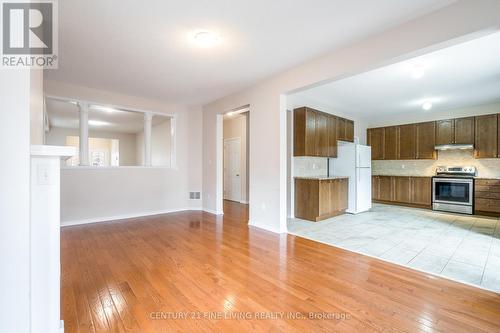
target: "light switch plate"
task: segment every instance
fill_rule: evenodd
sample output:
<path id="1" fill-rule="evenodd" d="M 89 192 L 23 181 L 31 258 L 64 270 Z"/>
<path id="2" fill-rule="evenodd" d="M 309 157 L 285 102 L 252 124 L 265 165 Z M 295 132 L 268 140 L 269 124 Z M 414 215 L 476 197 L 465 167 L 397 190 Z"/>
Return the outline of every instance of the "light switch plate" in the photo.
<path id="1" fill-rule="evenodd" d="M 51 170 L 50 165 L 46 164 L 39 164 L 37 167 L 37 184 L 40 185 L 51 185 L 53 182 L 53 178 Z"/>

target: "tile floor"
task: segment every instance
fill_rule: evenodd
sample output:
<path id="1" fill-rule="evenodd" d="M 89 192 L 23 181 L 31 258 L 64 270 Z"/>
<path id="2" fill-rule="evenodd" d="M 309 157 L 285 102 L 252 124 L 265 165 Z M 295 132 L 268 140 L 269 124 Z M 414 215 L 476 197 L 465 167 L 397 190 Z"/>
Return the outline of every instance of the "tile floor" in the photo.
<path id="1" fill-rule="evenodd" d="M 379 204 L 374 204 L 372 211 L 356 215 L 347 214 L 315 223 L 298 219 L 289 219 L 288 224 L 289 233 L 391 262 L 473 285 L 500 293 L 500 219 L 444 213 L 427 210 Z"/>

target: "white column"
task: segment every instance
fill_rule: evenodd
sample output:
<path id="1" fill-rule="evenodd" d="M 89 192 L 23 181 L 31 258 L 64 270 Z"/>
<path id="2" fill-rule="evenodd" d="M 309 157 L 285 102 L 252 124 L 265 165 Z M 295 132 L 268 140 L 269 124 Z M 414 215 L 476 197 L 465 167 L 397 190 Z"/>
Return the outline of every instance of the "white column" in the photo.
<path id="1" fill-rule="evenodd" d="M 144 116 L 144 155 L 145 153 L 144 160 L 144 166 L 150 166 L 152 165 L 151 160 L 151 147 L 152 125 L 152 119 L 153 115 L 150 113 L 145 113 Z"/>
<path id="2" fill-rule="evenodd" d="M 80 115 L 79 126 L 80 131 L 79 144 L 79 154 L 80 166 L 89 166 L 89 139 L 88 116 L 89 111 L 88 107 L 88 103 L 80 102 L 79 105 L 80 110 L 79 115 Z"/>

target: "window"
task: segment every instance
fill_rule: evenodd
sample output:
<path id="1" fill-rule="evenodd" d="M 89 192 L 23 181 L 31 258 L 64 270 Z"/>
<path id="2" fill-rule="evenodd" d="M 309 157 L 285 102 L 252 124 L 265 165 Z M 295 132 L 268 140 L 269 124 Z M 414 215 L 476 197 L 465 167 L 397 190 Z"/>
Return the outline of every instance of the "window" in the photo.
<path id="1" fill-rule="evenodd" d="M 88 142 L 87 140 L 88 150 L 86 155 L 79 151 L 79 155 L 65 161 L 66 166 L 76 167 L 82 165 L 87 165 L 93 167 L 146 166 L 172 167 L 173 139 L 174 131 L 172 117 L 108 107 L 84 102 L 83 111 L 79 104 L 66 100 L 47 98 L 46 113 L 48 120 L 45 135 L 45 143 L 49 145 L 70 146 L 80 149 L 80 118 L 82 112 L 86 112 L 88 128 L 87 132 Z"/>

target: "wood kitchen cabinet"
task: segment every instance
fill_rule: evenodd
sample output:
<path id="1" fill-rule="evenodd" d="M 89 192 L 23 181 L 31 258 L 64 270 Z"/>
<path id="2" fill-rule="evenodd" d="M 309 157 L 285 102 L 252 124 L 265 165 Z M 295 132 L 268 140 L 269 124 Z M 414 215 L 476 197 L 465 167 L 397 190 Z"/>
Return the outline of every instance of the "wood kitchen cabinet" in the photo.
<path id="1" fill-rule="evenodd" d="M 295 178 L 295 217 L 317 222 L 337 215 L 343 214 L 347 208 L 348 200 L 348 177 L 344 178 Z"/>
<path id="2" fill-rule="evenodd" d="M 385 127 L 384 130 L 384 159 L 387 160 L 396 160 L 398 155 L 398 142 L 397 138 L 398 132 L 398 126 L 391 126 L 389 127 Z"/>
<path id="3" fill-rule="evenodd" d="M 316 112 L 315 119 L 315 142 L 316 156 L 329 156 L 330 151 L 329 144 L 330 144 L 329 140 L 327 122 L 328 118 L 326 114 L 320 112 Z"/>
<path id="4" fill-rule="evenodd" d="M 307 107 L 303 107 L 294 110 L 294 156 L 331 157 L 337 157 L 337 140 L 354 141 L 354 122 L 350 120 L 342 118 Z"/>
<path id="5" fill-rule="evenodd" d="M 354 142 L 354 121 L 346 119 L 345 126 L 345 141 Z"/>
<path id="6" fill-rule="evenodd" d="M 372 200 L 380 200 L 379 192 L 380 184 L 380 176 L 372 176 Z"/>
<path id="7" fill-rule="evenodd" d="M 497 113 L 492 115 L 488 115 L 480 116 L 475 117 L 475 149 L 474 154 L 475 158 L 495 158 L 499 156 L 498 147 L 498 130 L 498 117 Z"/>
<path id="8" fill-rule="evenodd" d="M 403 160 L 410 160 L 416 158 L 416 124 L 409 124 L 405 125 L 398 126 L 398 159 Z"/>
<path id="9" fill-rule="evenodd" d="M 474 123 L 475 125 L 474 117 L 465 117 L 467 118 L 462 118 L 443 120 L 436 121 L 436 145 L 457 144 L 474 144 L 474 132 L 475 134 Z"/>
<path id="10" fill-rule="evenodd" d="M 454 120 L 455 124 L 455 135 L 454 144 L 474 144 L 475 138 L 474 140 L 475 126 L 475 121 L 474 117 L 468 117 L 466 118 L 459 118 Z"/>
<path id="11" fill-rule="evenodd" d="M 346 119 L 339 117 L 337 117 L 337 140 L 341 140 L 344 141 L 346 136 Z"/>
<path id="12" fill-rule="evenodd" d="M 416 151 L 416 159 L 437 159 L 437 153 L 435 147 L 436 123 L 432 121 L 433 122 L 428 122 L 420 123 L 416 124 L 416 144 L 417 142 Z"/>
<path id="13" fill-rule="evenodd" d="M 295 109 L 293 114 L 294 128 L 294 156 L 317 156 L 316 143 L 316 114 L 315 110 L 309 108 L 303 107 L 304 108 Z"/>
<path id="14" fill-rule="evenodd" d="M 371 148 L 372 160 L 384 160 L 384 136 L 385 132 L 384 128 L 373 128 L 367 130 L 367 143 Z"/>
<path id="15" fill-rule="evenodd" d="M 410 177 L 394 177 L 394 190 L 393 201 L 400 203 L 405 203 L 407 204 L 411 203 L 411 182 Z"/>
<path id="16" fill-rule="evenodd" d="M 436 143 L 437 145 L 446 144 L 452 144 L 454 143 L 455 135 L 454 119 L 449 119 L 445 120 L 442 120 L 436 121 Z"/>
<path id="17" fill-rule="evenodd" d="M 372 200 L 375 202 L 389 203 L 414 207 L 431 208 L 432 182 L 431 177 L 419 177 L 397 176 L 372 176 Z"/>
<path id="18" fill-rule="evenodd" d="M 475 214 L 481 215 L 500 216 L 500 179 L 475 179 L 475 189 L 474 191 L 475 195 Z"/>
<path id="19" fill-rule="evenodd" d="M 432 177 L 410 177 L 411 182 L 410 187 L 411 198 L 410 202 L 415 205 L 420 205 L 430 207 L 432 203 Z"/>
<path id="20" fill-rule="evenodd" d="M 337 117 L 333 116 L 329 116 L 328 118 L 327 116 L 327 127 L 328 143 L 329 151 L 327 155 L 327 156 L 332 157 L 336 157 L 337 155 L 337 123 Z"/>
<path id="21" fill-rule="evenodd" d="M 379 188 L 378 200 L 383 201 L 394 201 L 394 177 L 390 176 L 379 176 L 379 182 L 378 180 Z"/>

